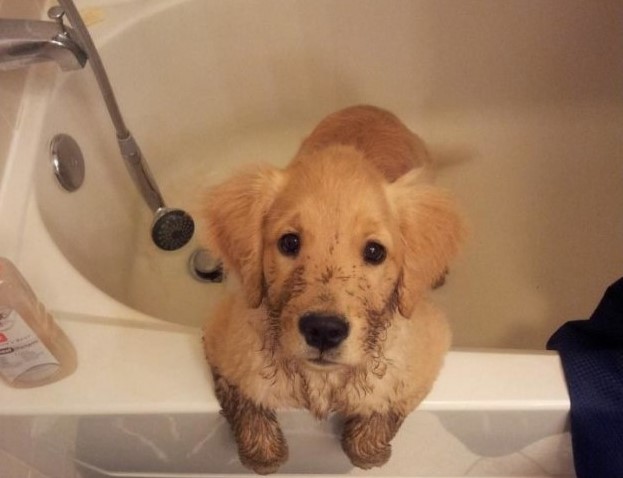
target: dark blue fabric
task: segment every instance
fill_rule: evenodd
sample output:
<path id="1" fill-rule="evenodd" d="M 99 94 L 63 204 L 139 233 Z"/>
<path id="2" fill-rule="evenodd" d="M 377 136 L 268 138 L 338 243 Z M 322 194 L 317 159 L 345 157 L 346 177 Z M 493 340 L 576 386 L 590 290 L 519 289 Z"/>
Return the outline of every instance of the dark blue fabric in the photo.
<path id="1" fill-rule="evenodd" d="M 570 321 L 563 325 L 548 341 L 547 348 L 559 351 L 569 391 L 571 406 L 571 430 L 575 469 L 578 478 L 623 478 L 623 277 L 609 287 L 590 320 Z"/>

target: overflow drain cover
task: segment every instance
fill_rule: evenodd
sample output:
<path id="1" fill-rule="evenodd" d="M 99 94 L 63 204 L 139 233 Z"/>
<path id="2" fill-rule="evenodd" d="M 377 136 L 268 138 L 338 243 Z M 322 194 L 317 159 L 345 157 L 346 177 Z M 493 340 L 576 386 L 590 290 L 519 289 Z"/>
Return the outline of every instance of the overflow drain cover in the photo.
<path id="1" fill-rule="evenodd" d="M 51 162 L 56 179 L 62 188 L 69 192 L 73 192 L 80 188 L 84 180 L 85 174 L 85 168 L 83 156 L 80 148 L 76 141 L 70 136 L 66 134 L 57 134 L 52 139 L 50 145 Z"/>

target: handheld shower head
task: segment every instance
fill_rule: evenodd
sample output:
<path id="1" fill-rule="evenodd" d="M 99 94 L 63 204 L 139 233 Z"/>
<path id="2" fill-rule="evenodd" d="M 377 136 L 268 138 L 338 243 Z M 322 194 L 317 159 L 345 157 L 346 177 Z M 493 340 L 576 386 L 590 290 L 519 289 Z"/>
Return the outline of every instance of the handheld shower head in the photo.
<path id="1" fill-rule="evenodd" d="M 192 237 L 194 232 L 194 222 L 191 216 L 183 210 L 163 207 L 157 210 L 152 225 L 152 239 L 156 246 L 163 250 L 172 251 L 179 249 L 188 243 Z"/>
<path id="2" fill-rule="evenodd" d="M 194 223 L 192 218 L 189 214 L 182 210 L 167 207 L 146 161 L 138 145 L 129 132 L 127 137 L 117 139 L 121 152 L 130 175 L 146 203 L 155 214 L 152 226 L 152 241 L 161 249 L 167 251 L 177 250 L 187 244 L 193 236 L 194 230 Z"/>
<path id="3" fill-rule="evenodd" d="M 194 232 L 194 223 L 190 215 L 182 210 L 167 208 L 157 185 L 151 173 L 148 165 L 139 147 L 125 123 L 118 105 L 104 65 L 87 28 L 73 0 L 58 0 L 62 8 L 77 34 L 80 44 L 85 50 L 115 129 L 119 148 L 132 179 L 146 203 L 155 214 L 152 226 L 152 238 L 155 244 L 161 249 L 169 251 L 179 249 L 189 242 Z"/>

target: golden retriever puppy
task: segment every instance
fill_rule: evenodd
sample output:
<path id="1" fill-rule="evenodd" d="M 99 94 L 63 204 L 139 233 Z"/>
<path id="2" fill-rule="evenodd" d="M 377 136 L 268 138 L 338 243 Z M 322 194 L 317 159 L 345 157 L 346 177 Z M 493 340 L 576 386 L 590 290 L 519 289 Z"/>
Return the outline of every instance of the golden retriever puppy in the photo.
<path id="1" fill-rule="evenodd" d="M 216 395 L 235 436 L 242 463 L 261 475 L 273 472 L 288 459 L 288 449 L 274 410 L 284 407 L 306 408 L 319 419 L 336 412 L 344 417 L 342 448 L 355 466 L 366 468 L 383 465 L 391 455 L 390 443 L 404 419 L 430 391 L 451 340 L 444 316 L 428 299 L 427 292 L 441 278 L 459 246 L 463 233 L 461 221 L 449 196 L 422 180 L 429 158 L 421 141 L 390 112 L 369 106 L 355 106 L 330 115 L 306 138 L 293 161 L 284 169 L 257 165 L 212 189 L 204 199 L 205 245 L 223 261 L 226 270 L 239 281 L 240 288 L 223 299 L 204 329 L 205 353 L 214 377 Z"/>

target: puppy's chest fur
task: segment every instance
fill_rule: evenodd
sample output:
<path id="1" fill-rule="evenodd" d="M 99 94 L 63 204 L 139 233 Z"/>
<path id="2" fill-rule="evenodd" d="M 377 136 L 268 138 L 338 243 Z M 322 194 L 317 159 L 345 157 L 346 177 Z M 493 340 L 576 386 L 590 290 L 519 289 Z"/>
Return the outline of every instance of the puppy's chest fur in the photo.
<path id="1" fill-rule="evenodd" d="M 395 403 L 395 397 L 400 395 L 407 388 L 404 382 L 404 374 L 399 370 L 405 368 L 401 360 L 395 361 L 385 357 L 369 360 L 357 367 L 334 368 L 326 371 L 319 370 L 291 360 L 285 357 L 280 358 L 278 351 L 276 357 L 269 353 L 265 357 L 266 361 L 258 378 L 262 381 L 262 396 L 265 405 L 278 407 L 285 406 L 308 409 L 316 418 L 325 418 L 331 413 L 366 414 L 372 410 L 383 411 L 402 404 Z"/>
<path id="2" fill-rule="evenodd" d="M 262 374 L 270 390 L 270 401 L 275 400 L 282 404 L 286 403 L 291 407 L 308 409 L 316 418 L 325 418 L 332 412 L 343 413 L 347 412 L 354 413 L 353 404 L 359 403 L 359 412 L 364 413 L 371 405 L 371 401 L 382 402 L 378 388 L 382 385 L 383 380 L 376 378 L 371 378 L 368 371 L 356 368 L 343 370 L 319 371 L 283 361 L 277 362 Z"/>

